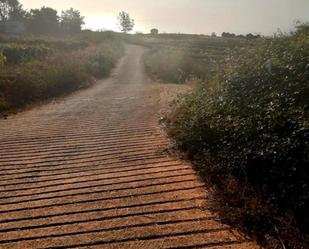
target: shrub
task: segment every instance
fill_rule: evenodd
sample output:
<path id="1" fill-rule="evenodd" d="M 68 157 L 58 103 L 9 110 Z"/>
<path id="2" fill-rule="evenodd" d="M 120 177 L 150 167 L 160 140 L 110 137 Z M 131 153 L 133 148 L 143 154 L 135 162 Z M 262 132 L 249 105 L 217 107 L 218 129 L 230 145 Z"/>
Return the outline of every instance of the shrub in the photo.
<path id="1" fill-rule="evenodd" d="M 0 52 L 0 66 L 3 67 L 6 61 L 6 57 L 4 56 L 2 52 Z"/>
<path id="2" fill-rule="evenodd" d="M 168 49 L 157 50 L 155 49 L 145 55 L 145 62 L 146 68 L 150 74 L 154 75 L 159 78 L 165 81 L 173 82 L 178 83 L 184 82 L 188 76 L 185 70 L 186 56 L 184 52 L 185 51 L 177 50 L 172 51 Z"/>
<path id="3" fill-rule="evenodd" d="M 144 57 L 144 61 L 147 71 L 149 75 L 166 82 L 177 83 L 183 83 L 190 80 L 195 79 L 205 80 L 211 77 L 212 74 L 217 65 L 217 60 L 211 58 L 206 53 L 199 57 L 195 54 L 192 54 L 189 50 L 185 49 L 161 48 L 162 49 L 153 49 L 146 53 Z"/>
<path id="4" fill-rule="evenodd" d="M 7 63 L 14 64 L 15 64 L 27 61 L 32 59 L 36 59 L 43 58 L 49 54 L 51 50 L 49 48 L 42 45 L 31 46 L 15 44 L 3 44 L 5 45 L 0 45 L 0 50 L 1 52 L 6 58 Z"/>
<path id="5" fill-rule="evenodd" d="M 282 210 L 292 210 L 299 227 L 305 231 L 309 231 L 309 157 L 309 123 L 308 110 L 309 88 L 309 49 L 308 36 L 302 33 L 289 37 L 278 37 L 264 42 L 252 48 L 236 50 L 229 58 L 211 84 L 200 85 L 197 90 L 178 99 L 175 103 L 176 110 L 171 120 L 170 133 L 175 139 L 179 147 L 188 152 L 196 161 L 203 174 L 213 182 L 232 176 L 236 178 L 241 182 L 251 185 L 265 201 L 275 204 Z"/>
<path id="6" fill-rule="evenodd" d="M 108 75 L 108 74 L 117 61 L 122 55 L 124 50 L 121 43 L 111 41 L 81 50 L 65 52 L 59 51 L 49 55 L 43 60 L 33 59 L 14 65 L 8 65 L 3 67 L 0 74 L 0 112 L 11 107 L 18 107 L 42 99 L 46 99 L 71 92 L 80 88 L 88 86 L 90 81 L 95 77 L 100 78 Z"/>
<path id="7" fill-rule="evenodd" d="M 87 67 L 89 73 L 94 76 L 99 78 L 108 76 L 112 68 L 114 67 L 117 60 L 124 52 L 123 46 L 119 43 L 119 42 L 115 41 L 114 42 L 110 42 L 104 43 L 98 46 L 92 47 L 87 50 L 83 51 L 83 56 L 87 57 L 88 59 L 86 63 L 86 67 Z"/>

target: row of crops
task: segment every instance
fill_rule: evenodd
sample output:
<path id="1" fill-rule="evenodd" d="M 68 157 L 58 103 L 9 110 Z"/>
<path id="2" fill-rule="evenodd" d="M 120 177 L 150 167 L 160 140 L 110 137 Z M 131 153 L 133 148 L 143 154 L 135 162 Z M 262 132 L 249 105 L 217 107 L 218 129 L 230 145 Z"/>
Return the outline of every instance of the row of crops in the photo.
<path id="1" fill-rule="evenodd" d="M 181 83 L 194 79 L 198 79 L 203 81 L 211 79 L 214 75 L 218 68 L 231 52 L 236 48 L 253 45 L 244 39 L 211 38 L 203 36 L 199 36 L 191 38 L 190 36 L 182 36 L 176 35 L 176 37 L 167 39 L 163 36 L 149 38 L 142 37 L 136 42 L 139 43 L 148 45 L 150 49 L 145 55 L 144 60 L 148 73 L 155 78 L 168 82 Z"/>

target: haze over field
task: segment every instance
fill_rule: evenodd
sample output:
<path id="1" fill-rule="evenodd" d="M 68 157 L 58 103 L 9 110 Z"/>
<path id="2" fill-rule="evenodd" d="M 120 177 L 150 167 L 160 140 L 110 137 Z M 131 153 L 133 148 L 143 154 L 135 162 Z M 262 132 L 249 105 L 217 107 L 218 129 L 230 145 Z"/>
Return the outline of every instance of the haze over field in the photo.
<path id="1" fill-rule="evenodd" d="M 53 7 L 58 10 L 67 9 L 73 6 L 80 11 L 86 18 L 86 23 L 84 28 L 96 29 L 118 30 L 116 17 L 119 11 L 124 10 L 129 12 L 136 21 L 135 31 L 148 32 L 151 28 L 156 27 L 163 32 L 172 32 L 206 34 L 213 32 L 221 33 L 225 31 L 237 33 L 260 33 L 266 35 L 271 35 L 279 28 L 283 31 L 289 31 L 293 25 L 294 20 L 309 21 L 308 8 L 309 10 L 309 0 L 158 0 L 154 1 L 134 0 L 127 1 L 119 0 L 69 0 L 65 1 L 61 0 L 22 0 L 21 2 L 27 9 L 45 6 Z"/>

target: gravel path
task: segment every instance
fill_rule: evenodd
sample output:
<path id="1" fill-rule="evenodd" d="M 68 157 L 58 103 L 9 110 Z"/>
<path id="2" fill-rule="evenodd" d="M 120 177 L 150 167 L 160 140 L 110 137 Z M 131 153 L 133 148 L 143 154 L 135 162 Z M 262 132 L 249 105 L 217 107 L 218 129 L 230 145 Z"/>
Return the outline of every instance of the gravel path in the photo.
<path id="1" fill-rule="evenodd" d="M 141 248 L 145 249 L 174 248 L 208 248 L 225 249 L 258 248 L 255 244 L 220 222 L 217 215 L 209 208 L 207 191 L 190 165 L 162 153 L 168 142 L 158 124 L 159 112 L 162 105 L 162 87 L 148 80 L 143 70 L 141 59 L 144 51 L 141 47 L 128 46 L 126 56 L 122 59 L 110 78 L 99 82 L 92 87 L 75 93 L 69 96 L 15 115 L 0 121 L 0 248 L 32 248 Z"/>

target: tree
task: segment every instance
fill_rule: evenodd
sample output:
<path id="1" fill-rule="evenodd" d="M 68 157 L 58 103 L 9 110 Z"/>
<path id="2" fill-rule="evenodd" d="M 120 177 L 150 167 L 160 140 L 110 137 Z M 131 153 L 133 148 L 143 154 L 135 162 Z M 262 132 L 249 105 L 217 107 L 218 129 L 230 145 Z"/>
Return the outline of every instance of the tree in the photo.
<path id="1" fill-rule="evenodd" d="M 309 35 L 309 23 L 303 23 L 299 21 L 297 21 L 295 25 L 296 31 L 294 32 L 298 35 L 302 34 L 305 35 Z"/>
<path id="2" fill-rule="evenodd" d="M 254 35 L 251 33 L 250 33 L 246 35 L 246 38 L 249 39 L 254 39 Z"/>
<path id="3" fill-rule="evenodd" d="M 82 16 L 81 15 L 79 11 L 72 8 L 62 12 L 60 20 L 60 25 L 63 32 L 71 34 L 78 33 L 81 31 L 81 28 L 84 23 L 84 17 Z"/>
<path id="4" fill-rule="evenodd" d="M 25 15 L 26 11 L 23 10 L 22 6 L 19 2 L 18 0 L 0 0 L 0 21 L 22 21 Z"/>
<path id="5" fill-rule="evenodd" d="M 211 35 L 211 37 L 217 37 L 217 34 L 214 32 L 212 32 Z"/>
<path id="6" fill-rule="evenodd" d="M 59 32 L 60 31 L 59 24 L 59 18 L 56 10 L 48 7 L 43 7 L 40 9 L 32 9 L 29 14 L 28 17 L 28 27 L 31 32 L 37 34 L 54 34 Z"/>
<path id="7" fill-rule="evenodd" d="M 7 21 L 9 18 L 10 9 L 11 7 L 8 1 L 6 0 L 0 0 L 0 21 Z"/>
<path id="8" fill-rule="evenodd" d="M 130 14 L 123 11 L 119 13 L 118 18 L 119 25 L 121 29 L 121 31 L 125 33 L 129 32 L 133 30 L 135 24 L 134 19 L 131 19 Z"/>
<path id="9" fill-rule="evenodd" d="M 225 32 L 223 32 L 221 36 L 225 38 L 233 38 L 237 36 L 233 33 Z"/>
<path id="10" fill-rule="evenodd" d="M 151 32 L 149 32 L 153 35 L 158 35 L 159 34 L 159 30 L 155 28 L 151 29 Z"/>

